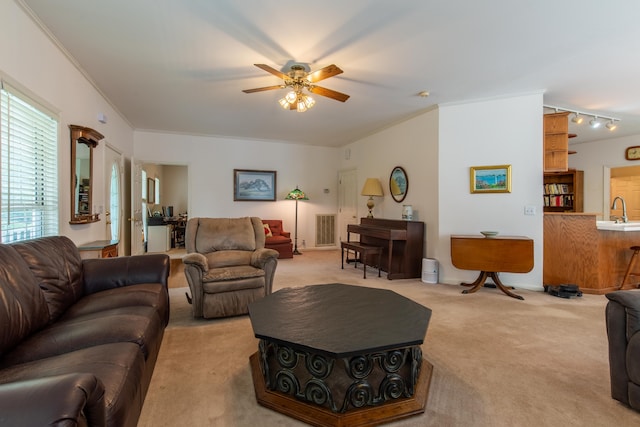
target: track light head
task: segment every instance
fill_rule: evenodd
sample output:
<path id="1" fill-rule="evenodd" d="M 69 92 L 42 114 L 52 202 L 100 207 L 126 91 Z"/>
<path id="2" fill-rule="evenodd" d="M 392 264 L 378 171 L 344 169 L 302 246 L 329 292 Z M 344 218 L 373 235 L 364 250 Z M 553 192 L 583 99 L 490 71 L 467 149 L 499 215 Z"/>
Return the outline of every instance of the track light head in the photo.
<path id="1" fill-rule="evenodd" d="M 610 120 L 606 125 L 606 128 L 610 130 L 611 131 L 615 130 L 617 127 L 614 120 Z"/>
<path id="2" fill-rule="evenodd" d="M 583 121 L 583 116 L 582 118 L 578 112 L 574 113 L 574 117 L 572 118 L 572 122 L 577 124 L 581 124 Z"/>
<path id="3" fill-rule="evenodd" d="M 590 126 L 595 129 L 596 128 L 600 127 L 601 123 L 598 119 L 595 115 L 593 119 L 589 121 Z"/>

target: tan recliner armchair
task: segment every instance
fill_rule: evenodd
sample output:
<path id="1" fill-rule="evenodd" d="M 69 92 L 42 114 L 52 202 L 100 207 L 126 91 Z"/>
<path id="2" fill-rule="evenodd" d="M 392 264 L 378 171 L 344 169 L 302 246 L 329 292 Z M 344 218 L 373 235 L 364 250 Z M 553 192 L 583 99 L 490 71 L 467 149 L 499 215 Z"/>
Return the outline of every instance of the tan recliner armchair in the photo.
<path id="1" fill-rule="evenodd" d="M 264 248 L 265 236 L 261 218 L 256 217 L 242 218 L 193 218 L 188 221 L 186 229 L 185 240 L 187 254 L 183 259 L 185 273 L 192 296 L 186 295 L 193 307 L 193 317 L 213 318 L 247 314 L 249 303 L 271 293 L 274 275 L 277 265 L 278 251 Z"/>

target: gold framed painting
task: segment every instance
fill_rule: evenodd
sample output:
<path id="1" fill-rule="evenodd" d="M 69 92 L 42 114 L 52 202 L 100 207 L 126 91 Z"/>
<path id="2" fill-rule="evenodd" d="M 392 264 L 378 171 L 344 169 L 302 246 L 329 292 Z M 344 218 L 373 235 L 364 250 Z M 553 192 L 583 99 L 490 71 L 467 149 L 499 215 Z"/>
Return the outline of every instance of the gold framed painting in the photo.
<path id="1" fill-rule="evenodd" d="M 494 166 L 476 166 L 470 167 L 470 193 L 511 193 L 511 165 L 496 165 Z"/>

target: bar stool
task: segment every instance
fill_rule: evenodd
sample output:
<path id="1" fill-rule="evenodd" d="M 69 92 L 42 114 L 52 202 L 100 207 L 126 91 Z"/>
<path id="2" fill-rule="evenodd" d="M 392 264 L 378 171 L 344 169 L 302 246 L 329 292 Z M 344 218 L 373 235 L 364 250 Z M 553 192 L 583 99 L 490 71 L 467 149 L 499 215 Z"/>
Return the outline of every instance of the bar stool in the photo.
<path id="1" fill-rule="evenodd" d="M 634 251 L 632 255 L 630 260 L 622 282 L 618 289 L 623 289 L 626 284 L 630 276 L 640 276 L 640 271 L 634 271 L 636 259 L 640 251 L 640 246 L 633 246 L 629 248 Z M 634 285 L 635 288 L 638 285 Z"/>

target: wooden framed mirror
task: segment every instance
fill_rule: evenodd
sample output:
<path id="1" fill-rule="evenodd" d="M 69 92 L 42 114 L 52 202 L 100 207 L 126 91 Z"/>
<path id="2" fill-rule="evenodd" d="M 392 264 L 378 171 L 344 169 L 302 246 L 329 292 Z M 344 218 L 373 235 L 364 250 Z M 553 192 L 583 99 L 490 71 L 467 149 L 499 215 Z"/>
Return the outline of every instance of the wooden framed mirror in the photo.
<path id="1" fill-rule="evenodd" d="M 395 166 L 390 175 L 389 186 L 390 193 L 394 200 L 399 203 L 403 201 L 407 195 L 409 183 L 408 181 L 408 177 L 404 169 L 399 166 Z"/>
<path id="2" fill-rule="evenodd" d="M 74 125 L 69 125 L 71 136 L 71 160 L 70 164 L 71 180 L 70 192 L 71 196 L 71 215 L 70 224 L 78 224 L 95 222 L 99 221 L 99 215 L 92 212 L 93 166 L 93 150 L 98 144 L 99 140 L 105 138 L 100 133 L 90 128 Z"/>

